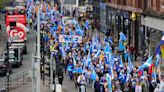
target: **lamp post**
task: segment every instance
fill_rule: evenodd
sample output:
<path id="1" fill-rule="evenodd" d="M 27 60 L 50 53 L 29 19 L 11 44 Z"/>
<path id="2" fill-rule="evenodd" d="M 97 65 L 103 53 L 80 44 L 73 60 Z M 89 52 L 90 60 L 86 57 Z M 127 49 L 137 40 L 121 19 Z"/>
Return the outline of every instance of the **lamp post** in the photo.
<path id="1" fill-rule="evenodd" d="M 7 65 L 7 71 L 6 75 L 7 79 L 7 92 L 9 92 L 9 75 L 10 77 L 9 70 L 9 42 L 7 40 L 7 54 L 6 61 L 5 61 Z"/>
<path id="2" fill-rule="evenodd" d="M 38 9 L 37 16 L 37 41 L 36 39 L 37 43 L 37 48 L 36 52 L 37 50 L 36 56 L 32 57 L 33 58 L 37 59 L 36 60 L 36 62 L 32 62 L 33 64 L 33 69 L 34 67 L 33 72 L 33 77 L 34 75 L 33 79 L 33 83 L 32 81 L 33 85 L 33 87 L 32 85 L 33 89 L 32 92 L 40 92 L 40 78 L 41 80 L 40 75 L 41 77 L 40 72 L 40 12 Z M 36 3 L 37 5 L 39 8 L 40 2 L 38 0 L 37 1 Z M 35 71 L 36 69 L 36 73 Z"/>

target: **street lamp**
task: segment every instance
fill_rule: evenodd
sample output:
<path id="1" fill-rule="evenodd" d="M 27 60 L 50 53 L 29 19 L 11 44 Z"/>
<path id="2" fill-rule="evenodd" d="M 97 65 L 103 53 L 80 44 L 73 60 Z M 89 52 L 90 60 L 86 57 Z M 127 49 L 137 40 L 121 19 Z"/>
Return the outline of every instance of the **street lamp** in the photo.
<path id="1" fill-rule="evenodd" d="M 5 61 L 7 65 L 7 71 L 6 75 L 7 79 L 7 92 L 9 92 L 9 75 L 10 77 L 9 68 L 9 43 L 12 43 L 10 42 L 9 41 L 8 39 L 7 44 L 7 56 Z"/>
<path id="2" fill-rule="evenodd" d="M 40 12 L 39 8 L 40 2 L 37 0 L 36 4 L 38 8 L 37 15 L 37 55 L 33 57 L 32 56 L 32 61 L 34 57 L 37 61 L 38 62 L 32 62 L 33 64 L 34 69 L 33 70 L 33 77 L 34 75 L 33 80 L 32 84 L 33 82 L 32 88 L 33 86 L 32 91 L 33 92 L 40 92 L 40 78 L 41 80 L 40 75 L 41 77 L 40 72 Z M 35 71 L 36 68 L 37 74 Z"/>

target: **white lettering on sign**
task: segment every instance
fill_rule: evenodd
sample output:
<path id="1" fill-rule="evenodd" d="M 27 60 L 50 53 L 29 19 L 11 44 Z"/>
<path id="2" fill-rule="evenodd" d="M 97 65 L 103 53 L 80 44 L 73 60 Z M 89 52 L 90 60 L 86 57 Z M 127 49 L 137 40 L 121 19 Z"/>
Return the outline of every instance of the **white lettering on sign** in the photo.
<path id="1" fill-rule="evenodd" d="M 63 42 L 74 43 L 82 43 L 82 36 L 75 36 L 63 35 L 59 35 L 59 42 Z"/>

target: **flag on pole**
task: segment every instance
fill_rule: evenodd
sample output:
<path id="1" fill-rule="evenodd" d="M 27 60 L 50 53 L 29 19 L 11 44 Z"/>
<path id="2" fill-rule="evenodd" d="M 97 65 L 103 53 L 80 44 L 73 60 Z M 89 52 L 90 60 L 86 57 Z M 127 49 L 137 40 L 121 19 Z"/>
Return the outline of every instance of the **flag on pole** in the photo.
<path id="1" fill-rule="evenodd" d="M 101 53 L 101 51 L 99 49 L 96 54 L 95 53 L 94 58 L 99 57 Z"/>
<path id="2" fill-rule="evenodd" d="M 156 54 L 160 53 L 161 51 L 161 45 L 164 45 L 164 35 L 163 35 L 156 49 Z M 162 56 L 162 58 L 163 58 L 163 57 Z"/>
<path id="3" fill-rule="evenodd" d="M 106 78 L 108 85 L 109 92 L 112 92 L 112 80 L 109 74 L 107 72 L 106 77 Z"/>
<path id="4" fill-rule="evenodd" d="M 129 72 L 127 72 L 126 77 L 126 82 L 128 82 L 130 78 L 130 76 Z"/>
<path id="5" fill-rule="evenodd" d="M 147 67 L 150 67 L 152 63 L 153 56 L 152 56 L 148 58 L 145 63 L 141 66 L 143 69 Z"/>
<path id="6" fill-rule="evenodd" d="M 119 59 L 120 62 L 119 67 L 123 67 L 124 65 L 123 66 L 122 56 L 120 56 L 120 61 Z"/>
<path id="7" fill-rule="evenodd" d="M 94 69 L 93 69 L 91 74 L 91 78 L 92 80 L 96 80 L 97 75 Z"/>
<path id="8" fill-rule="evenodd" d="M 129 55 L 128 56 L 128 67 L 129 71 L 128 72 L 130 73 L 132 71 L 134 66 L 133 65 L 131 61 L 131 59 Z"/>
<path id="9" fill-rule="evenodd" d="M 76 60 L 74 56 L 73 57 L 73 65 L 76 66 Z"/>
<path id="10" fill-rule="evenodd" d="M 126 37 L 124 33 L 122 32 L 119 33 L 120 37 L 119 41 L 126 41 Z"/>
<path id="11" fill-rule="evenodd" d="M 156 55 L 157 60 L 156 61 L 156 65 L 155 63 L 156 68 L 157 68 L 159 64 L 161 59 L 159 53 Z"/>
<path id="12" fill-rule="evenodd" d="M 107 54 L 111 52 L 112 52 L 111 48 L 109 44 L 110 43 L 106 43 L 106 45 L 104 49 L 104 52 Z"/>
<path id="13" fill-rule="evenodd" d="M 90 53 L 89 51 L 87 58 L 87 63 L 86 61 L 87 65 L 88 67 L 91 63 L 91 58 Z"/>
<path id="14" fill-rule="evenodd" d="M 119 41 L 119 48 L 118 46 L 119 51 L 121 51 L 125 50 L 125 47 L 122 41 Z"/>

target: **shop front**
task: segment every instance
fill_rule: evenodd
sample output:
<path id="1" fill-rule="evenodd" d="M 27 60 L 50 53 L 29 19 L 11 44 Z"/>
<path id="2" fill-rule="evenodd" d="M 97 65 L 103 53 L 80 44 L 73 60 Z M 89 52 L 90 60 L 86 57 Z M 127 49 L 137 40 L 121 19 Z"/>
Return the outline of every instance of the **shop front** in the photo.
<path id="1" fill-rule="evenodd" d="M 145 16 L 141 16 L 141 20 L 142 28 L 144 33 L 145 43 L 148 44 L 144 46 L 143 49 L 148 49 L 149 51 L 149 56 L 153 54 L 155 54 L 155 50 L 158 44 L 162 37 L 164 30 L 164 19 L 159 19 L 155 17 Z"/>
<path id="2" fill-rule="evenodd" d="M 142 43 L 140 35 L 142 34 L 141 23 L 141 18 L 140 14 L 127 11 L 122 10 L 118 10 L 109 6 L 107 6 L 106 15 L 106 21 L 107 29 L 110 29 L 111 31 L 110 35 L 111 34 L 113 34 L 113 37 L 118 40 L 119 38 L 119 33 L 122 32 L 126 35 L 128 44 L 130 47 L 130 43 L 134 48 L 135 46 L 135 50 L 137 54 L 139 49 L 140 51 L 140 49 L 142 45 L 141 45 Z"/>

